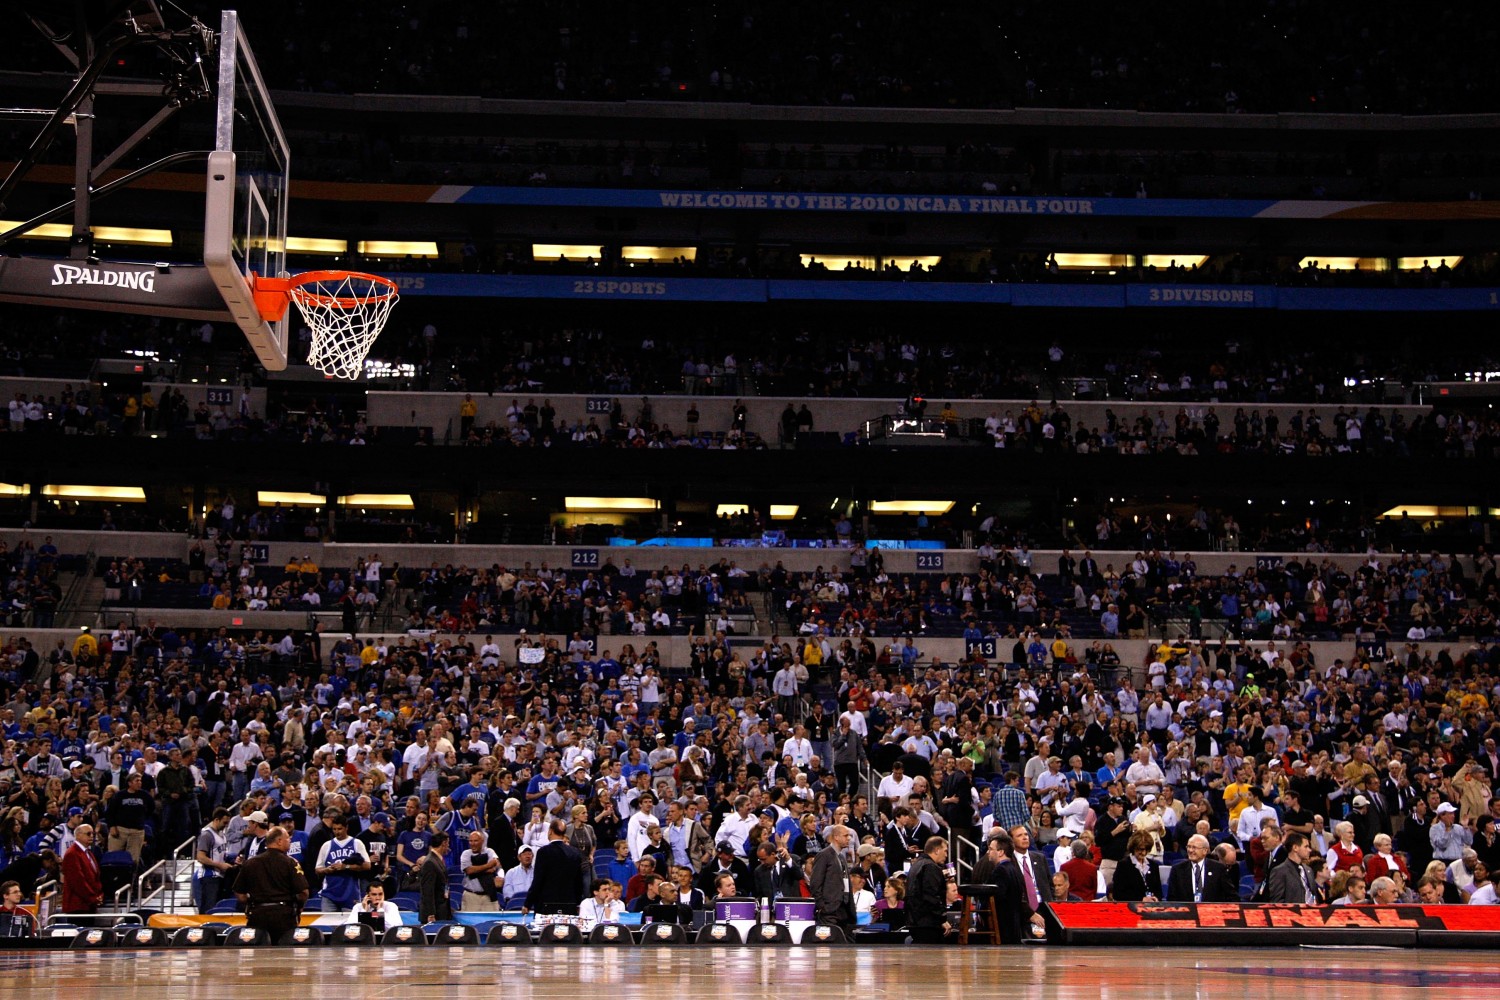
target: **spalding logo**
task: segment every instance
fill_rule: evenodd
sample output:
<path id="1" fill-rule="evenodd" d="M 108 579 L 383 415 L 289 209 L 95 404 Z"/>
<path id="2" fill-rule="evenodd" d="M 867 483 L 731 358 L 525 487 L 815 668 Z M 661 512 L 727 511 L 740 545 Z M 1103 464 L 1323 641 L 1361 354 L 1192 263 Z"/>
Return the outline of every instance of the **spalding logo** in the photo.
<path id="1" fill-rule="evenodd" d="M 154 294 L 155 270 L 121 271 L 59 263 L 54 265 L 51 286 L 84 285 L 96 285 L 133 290 Z"/>

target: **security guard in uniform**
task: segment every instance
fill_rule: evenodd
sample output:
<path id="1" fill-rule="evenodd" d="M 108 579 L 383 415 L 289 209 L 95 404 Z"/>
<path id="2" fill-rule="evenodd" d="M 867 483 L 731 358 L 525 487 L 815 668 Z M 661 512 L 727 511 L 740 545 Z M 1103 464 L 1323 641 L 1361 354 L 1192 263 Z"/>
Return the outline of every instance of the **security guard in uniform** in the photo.
<path id="1" fill-rule="evenodd" d="M 242 866 L 235 885 L 235 895 L 246 908 L 248 926 L 260 929 L 271 943 L 277 942 L 288 931 L 297 926 L 302 908 L 309 895 L 308 883 L 298 863 L 289 857 L 290 836 L 285 828 L 271 827 L 265 836 L 261 851 Z"/>

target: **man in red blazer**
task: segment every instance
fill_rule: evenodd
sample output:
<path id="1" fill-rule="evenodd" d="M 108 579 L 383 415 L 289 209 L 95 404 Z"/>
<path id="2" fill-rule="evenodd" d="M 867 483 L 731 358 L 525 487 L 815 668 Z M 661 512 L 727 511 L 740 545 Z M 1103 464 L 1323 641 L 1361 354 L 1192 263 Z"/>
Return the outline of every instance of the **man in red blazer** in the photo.
<path id="1" fill-rule="evenodd" d="M 94 839 L 94 828 L 84 823 L 74 830 L 74 841 L 65 854 L 61 864 L 63 877 L 62 908 L 64 913 L 93 913 L 103 901 L 103 890 L 98 862 L 92 851 Z"/>

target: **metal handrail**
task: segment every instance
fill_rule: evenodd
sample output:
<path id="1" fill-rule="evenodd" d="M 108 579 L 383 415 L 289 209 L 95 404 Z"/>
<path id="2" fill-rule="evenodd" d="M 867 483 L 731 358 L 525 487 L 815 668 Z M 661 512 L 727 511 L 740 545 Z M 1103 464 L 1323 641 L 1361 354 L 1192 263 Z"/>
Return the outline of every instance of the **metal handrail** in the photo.
<path id="1" fill-rule="evenodd" d="M 177 847 L 169 856 L 165 857 L 140 874 L 136 880 L 136 906 L 144 906 L 158 894 L 165 892 L 169 884 L 175 887 L 178 880 L 180 855 L 195 842 L 195 838 L 189 838 Z M 147 880 L 159 870 L 163 870 L 170 863 L 172 872 L 148 892 L 146 888 Z M 176 912 L 176 900 L 168 900 L 167 912 Z"/>
<path id="2" fill-rule="evenodd" d="M 151 875 L 164 867 L 169 859 L 164 858 L 140 874 L 136 880 L 136 896 L 137 906 L 144 906 L 156 893 L 164 891 L 165 886 L 164 882 L 148 893 L 145 888 L 146 881 Z"/>
<path id="3" fill-rule="evenodd" d="M 34 896 L 38 898 L 48 894 L 48 890 L 55 893 L 60 890 L 60 882 L 56 879 L 52 879 L 38 884 L 34 891 Z"/>
<path id="4" fill-rule="evenodd" d="M 980 846 L 962 835 L 955 834 L 954 839 L 960 847 L 967 847 L 973 849 L 975 859 L 980 856 Z M 973 865 L 964 860 L 963 852 L 959 851 L 958 856 L 955 860 L 960 877 L 959 881 L 964 882 L 962 875 L 966 869 L 972 876 Z"/>
<path id="5" fill-rule="evenodd" d="M 139 914 L 132 913 L 120 914 L 113 914 L 94 912 L 92 913 L 56 913 L 49 915 L 44 930 L 59 922 L 73 924 L 82 920 L 95 921 L 109 919 L 114 922 L 108 926 L 118 926 L 124 924 L 135 926 L 145 923 Z"/>
<path id="6" fill-rule="evenodd" d="M 134 882 L 128 881 L 114 893 L 114 905 L 117 910 L 129 907 L 131 899 L 131 893 L 134 888 Z M 122 894 L 125 898 L 122 900 Z"/>

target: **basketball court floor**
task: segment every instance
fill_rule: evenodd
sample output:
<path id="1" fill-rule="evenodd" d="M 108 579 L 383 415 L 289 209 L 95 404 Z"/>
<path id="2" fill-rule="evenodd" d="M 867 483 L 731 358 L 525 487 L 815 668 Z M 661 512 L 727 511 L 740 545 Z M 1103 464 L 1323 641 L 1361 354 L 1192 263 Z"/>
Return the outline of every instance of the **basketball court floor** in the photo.
<path id="1" fill-rule="evenodd" d="M 1233 996 L 1237 1000 L 1267 1000 L 1303 994 L 1323 1000 L 1366 1000 L 1378 990 L 1381 996 L 1418 995 L 1439 988 L 1465 998 L 1500 997 L 1500 958 L 1491 952 L 1334 949 L 925 948 L 893 946 L 874 948 L 703 948 L 623 947 L 272 949 L 12 952 L 0 955 L 0 996 L 76 1000 L 109 997 L 299 1000 L 333 996 L 409 1000 L 474 994 L 493 987 L 508 1000 L 601 1000 L 614 994 L 704 1000 L 829 1000 L 915 997 L 966 1000 L 1002 991 L 1045 1000 L 1108 1000 L 1112 997 L 1196 998 Z"/>

